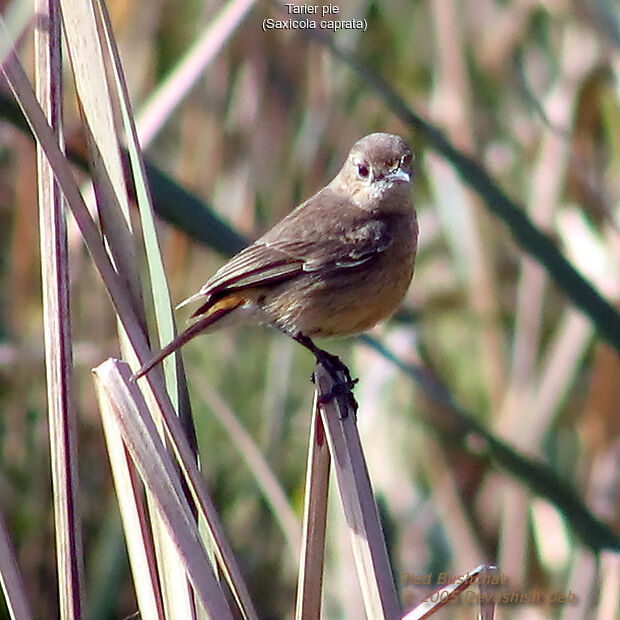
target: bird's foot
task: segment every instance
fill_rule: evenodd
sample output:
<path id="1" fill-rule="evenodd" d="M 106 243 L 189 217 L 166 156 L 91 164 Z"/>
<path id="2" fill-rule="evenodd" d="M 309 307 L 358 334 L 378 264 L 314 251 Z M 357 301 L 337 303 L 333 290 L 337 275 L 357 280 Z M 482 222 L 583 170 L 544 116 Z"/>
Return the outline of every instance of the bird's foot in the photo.
<path id="1" fill-rule="evenodd" d="M 349 410 L 353 411 L 354 419 L 356 417 L 358 406 L 352 391 L 352 387 L 355 382 L 347 383 L 343 382 L 334 383 L 332 388 L 329 392 L 319 394 L 317 401 L 320 406 L 331 402 L 335 399 L 338 400 L 342 398 L 344 399 L 343 406 L 338 408 L 340 419 L 344 419 L 348 416 Z"/>
<path id="2" fill-rule="evenodd" d="M 321 349 L 317 349 L 315 356 L 318 363 L 322 365 L 331 377 L 333 378 L 337 385 L 340 385 L 351 391 L 359 379 L 352 379 L 350 372 L 347 366 L 341 361 L 339 357 Z"/>
<path id="3" fill-rule="evenodd" d="M 343 403 L 343 407 L 339 408 L 341 420 L 345 418 L 350 407 L 356 414 L 358 406 L 353 395 L 352 390 L 359 379 L 352 379 L 349 369 L 338 357 L 316 346 L 312 339 L 298 332 L 294 337 L 295 340 L 311 351 L 314 355 L 318 363 L 323 367 L 333 380 L 334 384 L 331 390 L 327 393 L 320 394 L 318 400 L 319 404 L 325 404 L 330 402 L 334 399 L 345 399 Z M 316 383 L 314 374 L 312 374 L 312 381 Z"/>
<path id="4" fill-rule="evenodd" d="M 319 404 L 326 404 L 335 399 L 343 399 L 343 407 L 339 409 L 341 419 L 346 418 L 349 408 L 353 410 L 354 414 L 357 412 L 358 406 L 352 391 L 358 379 L 353 379 L 347 366 L 341 361 L 339 357 L 329 353 L 321 349 L 317 349 L 314 353 L 318 364 L 322 366 L 330 376 L 333 382 L 333 385 L 329 392 L 319 394 L 318 401 Z"/>

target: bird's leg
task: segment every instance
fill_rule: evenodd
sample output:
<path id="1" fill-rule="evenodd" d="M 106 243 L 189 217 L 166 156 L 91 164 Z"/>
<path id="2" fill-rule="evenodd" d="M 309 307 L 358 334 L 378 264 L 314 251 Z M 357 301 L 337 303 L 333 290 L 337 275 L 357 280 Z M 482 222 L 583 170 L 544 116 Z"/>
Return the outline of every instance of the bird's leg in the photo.
<path id="1" fill-rule="evenodd" d="M 318 363 L 320 363 L 332 377 L 340 383 L 343 383 L 337 376 L 337 372 L 342 372 L 346 377 L 346 381 L 347 387 L 352 388 L 358 380 L 352 380 L 348 367 L 341 361 L 339 357 L 328 352 L 316 346 L 310 338 L 299 332 L 293 338 L 313 353 Z"/>
<path id="2" fill-rule="evenodd" d="M 339 357 L 328 352 L 316 346 L 313 340 L 299 331 L 293 338 L 313 353 L 318 363 L 322 365 L 329 374 L 335 383 L 335 385 L 329 393 L 321 396 L 319 402 L 328 402 L 334 398 L 343 395 L 347 395 L 354 410 L 357 411 L 357 404 L 352 393 L 352 389 L 357 381 L 357 379 L 352 379 L 348 367 L 341 361 Z M 344 375 L 344 382 L 341 376 Z"/>

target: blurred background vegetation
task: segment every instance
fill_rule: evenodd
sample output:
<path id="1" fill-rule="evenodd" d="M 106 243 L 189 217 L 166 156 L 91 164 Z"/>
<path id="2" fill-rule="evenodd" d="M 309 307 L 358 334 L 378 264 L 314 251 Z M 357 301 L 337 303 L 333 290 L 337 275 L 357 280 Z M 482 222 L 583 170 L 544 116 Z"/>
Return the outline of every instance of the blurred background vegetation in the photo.
<path id="1" fill-rule="evenodd" d="M 617 605 L 617 592 L 605 590 L 620 572 L 618 555 L 592 552 L 595 543 L 571 526 L 571 514 L 534 492 L 504 461 L 492 458 L 487 439 L 454 421 L 455 412 L 466 412 L 493 435 L 562 480 L 616 539 L 620 533 L 620 365 L 617 352 L 603 341 L 544 270 L 515 244 L 508 229 L 424 137 L 399 118 L 372 84 L 317 40 L 295 30 L 262 31 L 263 17 L 288 18 L 275 2 L 255 5 L 146 149 L 147 158 L 172 179 L 205 201 L 216 214 L 247 239 L 256 237 L 333 177 L 354 140 L 375 130 L 400 134 L 412 144 L 417 160 L 414 198 L 420 221 L 420 245 L 413 284 L 397 317 L 370 334 L 404 363 L 413 365 L 426 381 L 416 382 L 365 339 L 328 343 L 358 375 L 359 426 L 390 547 L 395 576 L 405 609 L 421 599 L 428 588 L 410 583 L 412 575 L 462 574 L 481 563 L 496 563 L 514 591 L 578 594 L 570 605 L 501 606 L 499 618 L 589 617 Z M 615 6 L 606 0 L 477 0 L 379 1 L 349 0 L 340 3 L 340 19 L 367 19 L 367 31 L 342 30 L 332 39 L 367 71 L 381 77 L 416 112 L 442 130 L 451 143 L 483 165 L 495 181 L 614 306 L 620 298 L 620 112 L 618 84 L 620 33 Z M 297 515 L 301 517 L 313 363 L 306 351 L 270 329 L 229 329 L 195 341 L 184 352 L 204 473 L 263 618 L 284 618 L 292 615 L 296 582 L 295 559 L 243 456 L 214 414 L 226 406 L 233 410 L 259 446 Z M 57 603 L 46 413 L 34 146 L 9 111 L 5 89 L 0 137 L 0 500 L 37 617 L 56 618 Z M 118 352 L 116 321 L 76 230 L 70 229 L 71 302 L 79 437 L 80 506 L 83 513 L 87 600 L 92 618 L 124 618 L 136 608 L 89 369 Z M 109 6 L 134 106 L 137 112 L 222 7 L 212 0 L 109 1 Z M 191 295 L 222 262 L 224 256 L 195 241 L 191 223 L 181 230 L 161 221 L 159 232 L 174 302 Z M 326 618 L 363 618 L 352 558 L 336 502 L 329 514 L 324 607 Z M 75 101 L 66 99 L 67 144 L 79 152 L 82 139 Z M 442 610 L 437 617 L 474 617 L 475 607 L 463 605 Z M 20 55 L 28 67 L 31 45 L 23 40 Z"/>

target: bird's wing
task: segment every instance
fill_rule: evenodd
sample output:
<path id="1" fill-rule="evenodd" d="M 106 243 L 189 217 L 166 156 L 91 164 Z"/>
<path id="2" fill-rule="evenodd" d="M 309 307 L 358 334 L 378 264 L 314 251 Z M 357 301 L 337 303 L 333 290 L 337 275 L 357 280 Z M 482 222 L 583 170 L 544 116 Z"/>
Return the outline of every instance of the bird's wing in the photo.
<path id="1" fill-rule="evenodd" d="M 259 240 L 234 257 L 219 270 L 205 285 L 198 294 L 202 296 L 212 295 L 222 291 L 261 286 L 293 277 L 303 272 L 331 271 L 339 269 L 356 267 L 371 260 L 386 249 L 392 242 L 392 233 L 386 220 L 374 219 L 359 224 L 347 230 L 343 229 L 322 237 L 296 239 L 281 237 Z"/>
<path id="2" fill-rule="evenodd" d="M 198 292 L 182 302 L 177 307 L 181 307 L 199 300 L 204 301 L 214 300 L 229 292 L 275 283 L 295 276 L 303 271 L 303 261 L 293 259 L 289 256 L 277 250 L 271 248 L 258 241 L 243 250 L 220 268 L 205 284 Z M 202 313 L 204 306 L 200 307 L 196 314 Z"/>
<path id="3" fill-rule="evenodd" d="M 325 272 L 357 267 L 373 259 L 391 245 L 395 223 L 390 217 L 372 217 L 357 208 L 342 208 L 341 199 L 325 187 L 320 193 L 329 192 L 330 209 L 315 209 L 317 195 L 296 209 L 253 244 L 244 249 L 218 270 L 199 292 L 180 305 L 206 299 L 208 306 L 224 294 L 242 289 L 264 286 L 296 277 L 302 273 Z M 204 303 L 197 313 L 204 311 Z"/>
<path id="4" fill-rule="evenodd" d="M 240 289 L 264 285 L 294 276 L 303 270 L 303 260 L 295 258 L 275 248 L 270 247 L 259 240 L 245 249 L 234 257 L 215 273 L 213 277 L 200 289 L 203 296 L 217 293 L 223 290 Z"/>
<path id="5" fill-rule="evenodd" d="M 373 260 L 390 246 L 393 240 L 393 235 L 389 221 L 385 219 L 373 219 L 363 221 L 317 242 L 312 248 L 307 248 L 303 263 L 303 272 L 325 271 L 329 272 L 341 269 L 353 268 Z M 281 250 L 296 253 L 296 248 L 294 244 L 289 248 L 289 243 L 283 242 Z"/>

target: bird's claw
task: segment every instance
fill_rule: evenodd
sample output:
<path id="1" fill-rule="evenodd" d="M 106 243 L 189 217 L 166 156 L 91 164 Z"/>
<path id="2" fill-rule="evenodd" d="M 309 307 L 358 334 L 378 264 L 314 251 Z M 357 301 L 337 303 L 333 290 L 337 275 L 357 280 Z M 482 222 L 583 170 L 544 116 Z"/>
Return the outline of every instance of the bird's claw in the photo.
<path id="1" fill-rule="evenodd" d="M 352 392 L 352 388 L 355 382 L 351 381 L 349 382 L 341 382 L 335 383 L 329 392 L 319 394 L 317 401 L 319 405 L 329 404 L 332 400 L 344 397 L 347 399 L 344 408 L 339 408 L 339 418 L 344 419 L 347 417 L 349 409 L 352 409 L 354 416 L 356 416 L 358 405 Z"/>
<path id="2" fill-rule="evenodd" d="M 348 368 L 335 356 L 330 356 L 336 359 L 338 367 L 336 369 L 336 364 L 325 364 L 323 360 L 319 360 L 319 362 L 329 374 L 334 382 L 329 392 L 319 394 L 317 401 L 320 406 L 331 402 L 331 400 L 344 398 L 344 407 L 339 408 L 339 416 L 341 420 L 347 417 L 349 409 L 353 410 L 355 416 L 358 406 L 352 391 L 358 379 L 352 379 Z M 311 380 L 316 383 L 314 373 Z"/>

